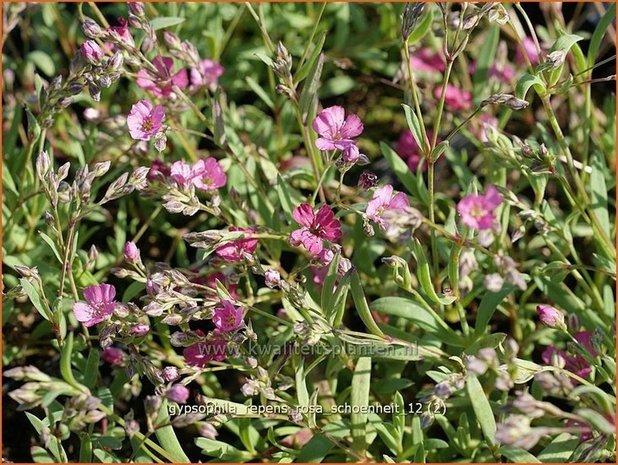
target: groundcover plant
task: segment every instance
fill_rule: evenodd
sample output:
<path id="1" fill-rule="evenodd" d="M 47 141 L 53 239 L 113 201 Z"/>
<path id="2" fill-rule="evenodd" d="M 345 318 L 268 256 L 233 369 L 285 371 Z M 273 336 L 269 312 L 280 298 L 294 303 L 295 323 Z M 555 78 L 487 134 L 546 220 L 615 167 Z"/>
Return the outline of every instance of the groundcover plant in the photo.
<path id="1" fill-rule="evenodd" d="M 3 8 L 3 453 L 6 460 L 26 462 L 582 462 L 615 460 L 615 4 L 412 3 L 408 4 L 4 3 Z"/>

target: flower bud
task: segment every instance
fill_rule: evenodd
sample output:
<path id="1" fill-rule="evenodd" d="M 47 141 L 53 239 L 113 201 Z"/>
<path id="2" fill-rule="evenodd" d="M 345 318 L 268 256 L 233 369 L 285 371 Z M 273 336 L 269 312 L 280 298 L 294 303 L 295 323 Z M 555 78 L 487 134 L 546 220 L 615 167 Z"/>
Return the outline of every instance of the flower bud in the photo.
<path id="1" fill-rule="evenodd" d="M 563 313 L 557 309 L 549 305 L 537 305 L 536 310 L 538 316 L 541 322 L 551 328 L 566 330 L 565 318 Z"/>
<path id="2" fill-rule="evenodd" d="M 86 17 L 82 25 L 82 31 L 88 38 L 93 39 L 98 37 L 102 35 L 103 30 L 95 21 L 90 18 Z"/>
<path id="3" fill-rule="evenodd" d="M 134 15 L 140 17 L 144 15 L 144 7 L 142 2 L 130 2 L 127 4 L 129 12 Z"/>
<path id="4" fill-rule="evenodd" d="M 42 151 L 37 158 L 36 163 L 36 168 L 38 177 L 42 180 L 45 176 L 49 172 L 51 165 L 50 159 L 46 151 Z"/>
<path id="5" fill-rule="evenodd" d="M 189 397 L 190 392 L 184 385 L 178 384 L 174 384 L 167 392 L 167 398 L 172 401 L 181 404 L 185 404 Z"/>
<path id="6" fill-rule="evenodd" d="M 377 175 L 369 171 L 365 171 L 360 175 L 358 183 L 358 187 L 362 189 L 369 189 L 377 185 L 378 177 Z"/>
<path id="7" fill-rule="evenodd" d="M 140 259 L 140 251 L 134 242 L 129 241 L 125 243 L 124 252 L 124 258 L 128 263 L 133 264 L 137 263 Z"/>
<path id="8" fill-rule="evenodd" d="M 179 377 L 178 369 L 177 368 L 172 366 L 164 367 L 161 371 L 161 376 L 165 382 L 171 382 L 175 380 Z"/>
<path id="9" fill-rule="evenodd" d="M 138 323 L 131 326 L 130 331 L 131 334 L 137 336 L 142 336 L 146 335 L 149 331 L 149 325 L 144 323 Z"/>
<path id="10" fill-rule="evenodd" d="M 85 60 L 94 65 L 99 64 L 104 55 L 104 53 L 100 46 L 93 40 L 89 40 L 80 45 L 80 52 Z"/>
<path id="11" fill-rule="evenodd" d="M 276 287 L 278 286 L 281 279 L 280 273 L 276 270 L 272 269 L 270 269 L 265 272 L 265 283 L 267 287 L 272 288 Z"/>

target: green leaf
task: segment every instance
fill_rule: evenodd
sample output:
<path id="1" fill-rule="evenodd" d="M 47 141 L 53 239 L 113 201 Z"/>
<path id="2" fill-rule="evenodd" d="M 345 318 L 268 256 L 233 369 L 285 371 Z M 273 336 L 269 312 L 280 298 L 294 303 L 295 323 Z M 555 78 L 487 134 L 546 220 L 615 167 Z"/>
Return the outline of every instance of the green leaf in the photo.
<path id="1" fill-rule="evenodd" d="M 309 114 L 312 103 L 317 96 L 324 60 L 324 55 L 320 53 L 311 70 L 303 86 L 303 88 L 299 102 L 299 108 L 301 112 L 303 123 L 307 124 L 307 118 Z"/>
<path id="2" fill-rule="evenodd" d="M 221 459 L 226 462 L 245 462 L 251 459 L 253 457 L 248 452 L 240 450 L 222 441 L 219 441 L 207 438 L 199 438 L 195 440 L 195 444 L 202 449 L 202 454 L 212 457 L 215 457 Z"/>
<path id="3" fill-rule="evenodd" d="M 422 135 L 422 126 L 423 122 L 419 120 L 414 110 L 409 106 L 405 104 L 402 104 L 406 118 L 408 126 L 416 142 L 418 147 L 425 147 L 425 142 Z"/>
<path id="4" fill-rule="evenodd" d="M 564 34 L 558 38 L 550 49 L 550 53 L 556 51 L 569 51 L 574 44 L 584 39 L 583 37 L 573 34 Z"/>
<path id="5" fill-rule="evenodd" d="M 322 434 L 316 434 L 304 445 L 296 459 L 296 463 L 321 463 L 329 452 L 335 445 Z"/>
<path id="6" fill-rule="evenodd" d="M 26 56 L 26 60 L 31 62 L 41 71 L 49 77 L 55 76 L 55 65 L 53 60 L 48 53 L 38 50 L 36 50 L 31 52 Z"/>
<path id="7" fill-rule="evenodd" d="M 371 308 L 375 311 L 385 314 L 404 318 L 411 321 L 441 341 L 445 343 L 459 347 L 466 347 L 466 342 L 456 333 L 432 310 L 410 299 L 389 296 L 377 299 L 371 303 Z"/>
<path id="8" fill-rule="evenodd" d="M 494 415 L 487 397 L 480 383 L 476 377 L 470 375 L 466 380 L 466 384 L 468 395 L 478 422 L 480 424 L 483 435 L 488 443 L 492 448 L 496 445 L 495 441 L 496 425 Z"/>
<path id="9" fill-rule="evenodd" d="M 187 18 L 179 17 L 158 17 L 151 20 L 151 25 L 154 30 L 158 30 L 172 27 L 180 24 L 184 22 Z"/>
<path id="10" fill-rule="evenodd" d="M 608 192 L 605 180 L 605 174 L 608 170 L 604 161 L 604 157 L 600 151 L 594 150 L 592 157 L 592 172 L 590 176 L 591 206 L 603 229 L 607 235 L 607 237 L 611 237 L 610 220 L 608 210 Z"/>
<path id="11" fill-rule="evenodd" d="M 29 282 L 27 278 L 20 278 L 20 284 L 22 288 L 26 293 L 29 299 L 35 308 L 41 315 L 45 320 L 50 321 L 51 316 L 44 307 L 41 301 L 39 293 L 33 285 Z"/>
<path id="12" fill-rule="evenodd" d="M 509 446 L 502 446 L 499 452 L 512 462 L 515 463 L 541 463 L 538 459 L 527 451 L 521 448 Z"/>
<path id="13" fill-rule="evenodd" d="M 62 264 L 63 260 L 60 255 L 59 251 L 57 249 L 56 245 L 52 239 L 46 234 L 42 232 L 39 233 L 41 237 L 49 246 L 53 252 L 58 261 Z"/>
<path id="14" fill-rule="evenodd" d="M 419 23 L 415 27 L 411 33 L 408 37 L 407 44 L 412 45 L 421 40 L 429 31 L 431 27 L 433 20 L 433 10 L 430 3 L 425 6 L 425 10 Z"/>
<path id="15" fill-rule="evenodd" d="M 159 425 L 166 425 L 157 428 L 155 433 L 159 442 L 163 449 L 165 449 L 171 459 L 172 458 L 175 463 L 189 463 L 191 462 L 185 453 L 176 436 L 173 428 L 170 423 L 170 419 L 168 409 L 168 403 L 166 399 L 164 399 L 160 408 L 156 423 Z"/>
<path id="16" fill-rule="evenodd" d="M 506 333 L 493 333 L 488 335 L 477 340 L 472 344 L 465 350 L 465 354 L 472 355 L 476 354 L 480 350 L 484 348 L 495 348 L 504 341 L 506 337 Z"/>
<path id="17" fill-rule="evenodd" d="M 538 76 L 526 73 L 518 80 L 515 93 L 517 97 L 524 100 L 530 87 L 534 86 L 536 92 L 540 95 L 544 95 L 546 92 L 545 84 L 543 82 Z"/>
<path id="18" fill-rule="evenodd" d="M 315 46 L 309 57 L 298 72 L 294 79 L 297 84 L 303 81 L 309 74 L 322 50 L 327 34 L 326 32 L 321 33 Z"/>
<path id="19" fill-rule="evenodd" d="M 369 395 L 371 379 L 371 358 L 367 357 L 362 357 L 357 360 L 352 379 L 351 390 L 351 400 L 352 408 L 357 407 L 359 410 L 366 409 L 369 404 Z M 353 449 L 359 453 L 364 454 L 368 445 L 366 438 L 366 434 L 367 412 L 354 413 L 354 409 L 351 415 L 351 424 L 353 444 Z"/>
<path id="20" fill-rule="evenodd" d="M 579 438 L 569 433 L 562 433 L 555 437 L 550 444 L 539 453 L 537 457 L 541 462 L 550 463 L 565 463 L 569 462 L 569 459 L 579 442 Z"/>
<path id="21" fill-rule="evenodd" d="M 380 142 L 381 151 L 393 172 L 399 180 L 414 197 L 419 197 L 419 193 L 416 180 L 406 163 L 393 149 L 383 142 Z"/>
<path id="22" fill-rule="evenodd" d="M 590 41 L 588 48 L 587 59 L 587 63 L 589 67 L 594 65 L 600 47 L 603 40 L 606 36 L 606 30 L 613 23 L 616 13 L 616 4 L 612 3 L 596 26 Z M 593 74 L 591 70 L 589 74 Z"/>
<path id="23" fill-rule="evenodd" d="M 270 109 L 274 109 L 274 104 L 272 100 L 265 90 L 261 87 L 257 81 L 250 76 L 245 77 L 246 82 L 249 86 L 256 94 Z"/>
<path id="24" fill-rule="evenodd" d="M 499 292 L 487 292 L 481 300 L 477 313 L 477 318 L 475 328 L 475 332 L 477 336 L 484 333 L 491 318 L 499 305 L 504 299 L 509 294 L 514 290 L 514 286 L 505 285 Z"/>
<path id="25" fill-rule="evenodd" d="M 38 446 L 34 446 L 30 448 L 32 458 L 35 463 L 56 463 L 56 459 L 55 461 L 44 448 Z"/>
<path id="26" fill-rule="evenodd" d="M 81 391 L 85 391 L 87 389 L 77 381 L 72 370 L 72 359 L 74 336 L 72 331 L 65 340 L 61 351 L 60 366 L 60 371 L 64 380 L 71 386 Z"/>
<path id="27" fill-rule="evenodd" d="M 432 283 L 429 264 L 423 249 L 418 239 L 414 238 L 412 243 L 415 257 L 417 262 L 417 277 L 423 291 L 432 302 L 436 304 L 448 305 L 455 301 L 455 297 L 439 296 L 436 292 Z"/>
<path id="28" fill-rule="evenodd" d="M 93 389 L 96 383 L 98 375 L 99 355 L 99 350 L 92 348 L 94 349 L 90 349 L 85 369 L 83 375 L 83 383 L 88 389 Z"/>
<path id="29" fill-rule="evenodd" d="M 355 303 L 356 309 L 359 316 L 367 328 L 372 334 L 383 337 L 383 333 L 374 320 L 366 300 L 358 272 L 354 270 L 351 277 L 351 291 L 354 303 Z"/>
<path id="30" fill-rule="evenodd" d="M 473 93 L 475 101 L 484 98 L 487 92 L 488 87 L 487 82 L 489 78 L 489 71 L 491 66 L 494 62 L 496 57 L 496 51 L 498 44 L 500 33 L 500 27 L 496 24 L 492 24 L 484 37 L 484 40 L 479 51 L 476 63 L 476 70 L 473 77 L 474 87 Z"/>

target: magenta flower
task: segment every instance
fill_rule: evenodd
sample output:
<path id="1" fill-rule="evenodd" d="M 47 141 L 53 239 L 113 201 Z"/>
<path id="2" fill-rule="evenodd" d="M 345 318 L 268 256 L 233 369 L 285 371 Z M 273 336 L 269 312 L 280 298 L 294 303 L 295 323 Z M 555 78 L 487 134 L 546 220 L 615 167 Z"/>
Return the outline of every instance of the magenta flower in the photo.
<path id="1" fill-rule="evenodd" d="M 174 74 L 173 71 L 174 64 L 173 59 L 169 57 L 157 56 L 151 61 L 157 72 L 154 74 L 144 69 L 138 71 L 136 82 L 139 87 L 143 88 L 158 97 L 169 97 L 173 92 L 173 87 L 177 86 L 180 90 L 188 86 L 188 76 L 186 70 L 182 69 Z"/>
<path id="2" fill-rule="evenodd" d="M 363 125 L 360 119 L 357 115 L 349 115 L 345 119 L 345 110 L 339 106 L 332 106 L 321 111 L 316 117 L 313 123 L 313 128 L 320 136 L 316 141 L 316 145 L 321 151 L 338 150 L 344 150 L 355 143 L 353 138 L 360 135 L 363 130 Z"/>
<path id="3" fill-rule="evenodd" d="M 258 244 L 258 240 L 253 238 L 240 238 L 231 241 L 222 246 L 218 247 L 215 251 L 216 254 L 228 262 L 243 262 L 245 254 L 253 254 L 257 248 Z M 245 232 L 243 233 L 251 234 L 256 231 L 252 228 L 245 229 L 231 226 L 228 231 Z"/>
<path id="4" fill-rule="evenodd" d="M 330 249 L 324 249 L 315 257 L 320 266 L 311 267 L 311 271 L 313 276 L 313 281 L 317 286 L 322 286 L 327 275 L 329 270 L 329 266 L 335 256 L 334 252 Z"/>
<path id="5" fill-rule="evenodd" d="M 119 25 L 109 27 L 109 32 L 119 40 L 130 46 L 135 46 L 134 40 L 129 30 L 128 25 L 128 21 L 124 18 L 118 18 L 117 23 Z"/>
<path id="6" fill-rule="evenodd" d="M 125 356 L 124 352 L 120 349 L 113 347 L 109 347 L 103 350 L 101 354 L 101 358 L 107 363 L 115 366 L 120 365 L 123 363 Z"/>
<path id="7" fill-rule="evenodd" d="M 386 229 L 386 223 L 383 218 L 383 216 L 387 211 L 391 212 L 404 211 L 409 208 L 409 202 L 407 197 L 404 193 L 400 192 L 393 194 L 393 189 L 392 185 L 388 184 L 375 190 L 372 199 L 367 203 L 366 213 L 369 218 L 376 223 L 383 229 Z"/>
<path id="8" fill-rule="evenodd" d="M 227 343 L 218 332 L 213 332 L 212 338 L 204 342 L 200 342 L 192 345 L 184 349 L 183 355 L 187 364 L 191 366 L 204 368 L 210 361 L 222 361 L 226 359 Z"/>
<path id="9" fill-rule="evenodd" d="M 88 40 L 80 46 L 80 52 L 83 58 L 90 63 L 95 65 L 99 63 L 104 56 L 104 52 L 98 44 L 93 40 Z"/>
<path id="10" fill-rule="evenodd" d="M 216 159 L 212 158 L 198 160 L 192 167 L 192 178 L 191 180 L 197 189 L 208 191 L 216 190 L 226 185 L 227 178 L 221 166 Z"/>
<path id="11" fill-rule="evenodd" d="M 183 385 L 179 384 L 175 384 L 169 388 L 166 395 L 168 399 L 179 404 L 185 404 L 189 397 L 190 391 Z"/>
<path id="12" fill-rule="evenodd" d="M 161 180 L 170 175 L 170 168 L 161 160 L 155 159 L 151 164 L 147 177 L 147 179 L 151 181 L 156 180 Z"/>
<path id="13" fill-rule="evenodd" d="M 523 52 L 521 47 L 519 45 L 516 50 L 516 55 L 515 60 L 521 65 L 525 65 L 526 63 L 524 56 L 524 52 L 527 55 L 532 65 L 536 65 L 540 63 L 540 59 L 539 54 L 534 41 L 531 37 L 525 37 L 522 42 L 523 46 Z"/>
<path id="14" fill-rule="evenodd" d="M 565 369 L 583 378 L 587 378 L 592 371 L 592 369 L 586 358 L 580 355 L 572 355 L 562 350 L 557 349 L 553 346 L 548 346 L 541 355 L 543 362 L 547 364 L 551 364 L 552 358 L 555 354 L 562 358 L 565 362 Z M 599 354 L 592 346 L 591 340 L 592 334 L 590 331 L 585 331 L 574 334 L 573 337 L 587 350 L 591 357 L 595 357 Z"/>
<path id="15" fill-rule="evenodd" d="M 549 305 L 542 304 L 536 306 L 536 312 L 541 322 L 547 326 L 551 328 L 555 328 L 566 329 L 564 314 L 559 310 Z"/>
<path id="16" fill-rule="evenodd" d="M 314 256 L 318 255 L 323 249 L 323 240 L 327 240 L 333 242 L 338 240 L 341 236 L 341 224 L 336 218 L 330 206 L 324 205 L 316 212 L 307 204 L 302 204 L 296 207 L 292 213 L 293 219 L 303 227 L 292 232 L 290 238 L 290 242 L 293 246 L 297 246 L 301 244 Z"/>
<path id="17" fill-rule="evenodd" d="M 135 140 L 141 140 L 148 141 L 161 130 L 163 120 L 165 117 L 165 111 L 162 105 L 153 106 L 148 100 L 141 100 L 133 105 L 127 119 L 127 124 L 131 137 Z"/>
<path id="18" fill-rule="evenodd" d="M 220 306 L 215 308 L 212 320 L 216 328 L 223 332 L 230 332 L 239 328 L 243 322 L 243 312 L 241 307 L 235 307 L 231 301 L 222 301 Z"/>
<path id="19" fill-rule="evenodd" d="M 140 251 L 134 242 L 130 241 L 127 241 L 124 248 L 124 259 L 129 263 L 137 263 L 140 258 Z"/>
<path id="20" fill-rule="evenodd" d="M 192 87 L 207 87 L 211 88 L 216 86 L 219 77 L 223 74 L 224 70 L 223 66 L 213 60 L 207 59 L 203 59 L 197 68 L 192 68 L 190 72 L 191 83 Z"/>
<path id="21" fill-rule="evenodd" d="M 470 109 L 472 105 L 472 97 L 470 93 L 451 84 L 447 84 L 445 99 L 445 104 L 448 109 L 452 111 L 464 111 Z M 441 98 L 442 90 L 441 84 L 434 89 L 434 97 L 439 100 Z"/>
<path id="22" fill-rule="evenodd" d="M 476 195 L 472 194 L 467 196 L 460 200 L 457 206 L 457 210 L 464 224 L 474 229 L 483 230 L 490 229 L 493 227 L 495 220 L 494 210 L 501 204 L 502 198 L 494 186 L 490 185 L 484 194 L 480 195 Z"/>
<path id="23" fill-rule="evenodd" d="M 413 74 L 418 71 L 427 73 L 444 72 L 445 68 L 445 64 L 440 55 L 425 47 L 420 49 L 413 55 L 410 56 L 410 62 Z"/>
<path id="24" fill-rule="evenodd" d="M 100 284 L 87 287 L 83 290 L 84 297 L 87 303 L 77 302 L 73 305 L 73 312 L 76 319 L 87 327 L 93 326 L 110 318 L 113 313 L 116 303 L 114 299 L 116 294 L 115 286 L 107 284 Z"/>
<path id="25" fill-rule="evenodd" d="M 411 171 L 416 172 L 420 163 L 422 166 L 422 171 L 427 171 L 427 166 L 425 163 L 419 147 L 411 131 L 410 130 L 406 130 L 401 133 L 395 147 L 396 151 L 400 157 L 407 161 L 407 165 Z M 428 130 L 427 134 L 430 139 L 432 136 L 432 132 Z"/>

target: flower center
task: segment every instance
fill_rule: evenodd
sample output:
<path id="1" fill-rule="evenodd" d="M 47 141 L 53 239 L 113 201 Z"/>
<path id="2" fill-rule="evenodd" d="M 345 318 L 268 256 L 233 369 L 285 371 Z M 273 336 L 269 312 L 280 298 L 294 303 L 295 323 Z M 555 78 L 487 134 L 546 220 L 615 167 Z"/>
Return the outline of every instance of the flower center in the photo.
<path id="1" fill-rule="evenodd" d="M 142 124 L 142 130 L 145 132 L 150 132 L 154 128 L 154 124 L 151 117 L 146 117 L 148 118 L 145 118 Z"/>

